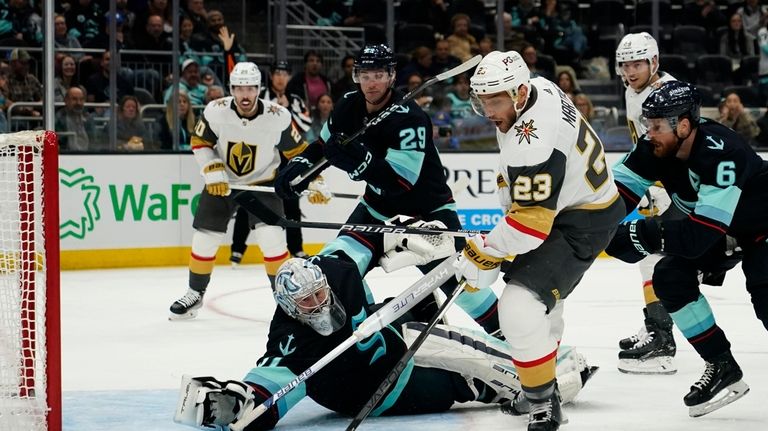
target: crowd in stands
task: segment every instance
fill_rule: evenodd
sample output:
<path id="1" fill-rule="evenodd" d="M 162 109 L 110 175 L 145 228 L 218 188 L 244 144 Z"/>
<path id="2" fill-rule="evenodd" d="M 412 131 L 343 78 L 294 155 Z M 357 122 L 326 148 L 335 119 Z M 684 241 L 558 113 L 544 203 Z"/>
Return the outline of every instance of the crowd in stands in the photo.
<path id="1" fill-rule="evenodd" d="M 63 151 L 131 150 L 187 150 L 196 115 L 206 103 L 227 94 L 223 51 L 234 51 L 237 60 L 246 60 L 246 51 L 235 35 L 229 32 L 223 12 L 206 6 L 205 0 L 182 0 L 179 20 L 180 84 L 178 101 L 173 99 L 171 56 L 173 18 L 170 0 L 116 0 L 114 23 L 106 0 L 56 0 L 54 26 L 56 48 L 54 94 L 57 106 L 56 127 L 61 127 Z M 768 146 L 768 119 L 759 110 L 768 100 L 768 7 L 760 0 L 659 0 L 661 69 L 699 85 L 709 106 L 721 106 L 721 119 L 760 146 Z M 571 97 L 599 134 L 624 123 L 610 107 L 596 106 L 578 83 L 584 79 L 614 82 L 613 52 L 623 32 L 650 31 L 647 0 L 506 0 L 502 17 L 504 49 L 519 50 L 534 75 L 552 79 Z M 399 0 L 396 4 L 396 50 L 398 58 L 397 86 L 406 92 L 477 54 L 485 54 L 496 49 L 496 6 L 482 0 Z M 0 63 L 0 131 L 41 127 L 42 75 L 40 51 L 25 48 L 42 46 L 42 2 L 34 0 L 0 0 L 0 46 L 9 47 Z M 461 76 L 432 87 L 416 100 L 432 115 L 435 139 L 441 149 L 493 149 L 482 144 L 493 141 L 494 127 L 470 111 L 468 76 Z M 300 96 L 311 110 L 313 125 L 308 135 L 315 137 L 334 102 L 357 87 L 352 78 L 353 52 L 341 53 L 338 66 L 325 70 L 322 54 L 309 49 L 303 57 L 304 67 L 291 76 L 285 92 Z M 312 25 L 363 26 L 368 41 L 383 37 L 386 20 L 386 2 L 375 0 L 304 0 L 322 17 Z M 109 25 L 114 24 L 121 63 L 116 75 L 117 144 L 113 148 L 100 144 L 108 140 L 110 109 L 110 99 Z M 610 22 L 621 26 L 617 34 L 603 19 L 604 14 L 613 14 Z M 179 142 L 172 142 L 172 128 L 178 128 Z M 168 108 L 178 103 L 178 120 Z M 7 111 L 15 102 L 39 102 L 14 106 L 12 113 Z M 266 71 L 270 65 L 259 64 Z"/>

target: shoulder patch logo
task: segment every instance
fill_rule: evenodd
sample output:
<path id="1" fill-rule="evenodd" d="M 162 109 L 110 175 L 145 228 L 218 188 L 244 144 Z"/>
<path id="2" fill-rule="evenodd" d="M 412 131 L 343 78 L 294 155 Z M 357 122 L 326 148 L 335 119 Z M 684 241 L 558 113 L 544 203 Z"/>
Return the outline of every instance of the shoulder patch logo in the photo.
<path id="1" fill-rule="evenodd" d="M 723 138 L 720 138 L 719 143 L 711 136 L 707 135 L 705 139 L 713 144 L 708 146 L 707 147 L 707 148 L 716 150 L 720 150 L 724 149 L 724 143 L 722 139 Z"/>
<path id="2" fill-rule="evenodd" d="M 280 115 L 280 111 L 279 107 L 275 105 L 272 105 L 268 108 L 267 113 L 271 114 Z"/>
<path id="3" fill-rule="evenodd" d="M 279 344 L 279 348 L 283 356 L 287 356 L 294 352 L 296 348 L 295 347 L 291 347 L 291 344 L 294 339 L 294 335 L 290 334 L 287 338 L 285 345 L 281 341 Z"/>
<path id="4" fill-rule="evenodd" d="M 516 130 L 516 135 L 519 139 L 517 144 L 521 144 L 525 140 L 529 145 L 531 142 L 531 138 L 540 138 L 534 132 L 538 129 L 534 125 L 534 119 L 530 119 L 529 121 L 523 121 L 521 125 L 514 126 L 515 132 Z"/>

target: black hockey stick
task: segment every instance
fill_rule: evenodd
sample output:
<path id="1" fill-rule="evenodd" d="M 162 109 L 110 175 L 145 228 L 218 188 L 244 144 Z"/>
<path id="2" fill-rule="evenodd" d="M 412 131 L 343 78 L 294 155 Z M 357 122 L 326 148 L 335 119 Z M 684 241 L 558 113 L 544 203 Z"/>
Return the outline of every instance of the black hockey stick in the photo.
<path id="1" fill-rule="evenodd" d="M 300 384 L 318 372 L 325 366 L 357 342 L 364 340 L 393 322 L 400 317 L 452 277 L 454 272 L 452 265 L 458 254 L 458 252 L 442 262 L 395 298 L 389 301 L 381 308 L 362 322 L 351 336 L 325 355 L 262 403 L 260 405 L 246 404 L 243 416 L 229 427 L 233 431 L 241 431 L 264 413 L 281 398 L 290 392 Z"/>
<path id="2" fill-rule="evenodd" d="M 258 197 L 251 193 L 242 193 L 234 198 L 243 208 L 261 219 L 264 223 L 289 228 L 310 228 L 369 233 L 398 234 L 438 235 L 461 236 L 469 236 L 479 234 L 487 234 L 487 231 L 459 229 L 455 230 L 406 226 L 392 226 L 381 224 L 362 224 L 340 223 L 297 221 L 289 220 L 277 214 L 265 205 Z"/>
<path id="3" fill-rule="evenodd" d="M 369 121 L 359 130 L 345 140 L 342 144 L 343 145 L 353 141 L 366 132 L 369 127 L 376 125 L 410 100 L 414 98 L 427 88 L 436 83 L 463 73 L 475 67 L 482 59 L 482 55 L 477 55 L 463 63 L 428 80 L 409 92 L 400 100 L 392 104 L 386 109 Z M 295 186 L 309 178 L 316 172 L 325 168 L 328 164 L 326 159 L 322 158 L 303 174 L 291 181 L 290 185 Z"/>
<path id="4" fill-rule="evenodd" d="M 385 395 L 390 387 L 397 381 L 400 375 L 416 352 L 426 339 L 431 331 L 447 310 L 455 301 L 465 286 L 466 282 L 463 278 L 454 290 L 428 323 L 426 327 L 413 342 L 381 384 L 372 395 L 368 401 L 352 421 L 345 431 L 351 431 L 356 430 L 361 423 L 366 419 L 380 401 Z"/>

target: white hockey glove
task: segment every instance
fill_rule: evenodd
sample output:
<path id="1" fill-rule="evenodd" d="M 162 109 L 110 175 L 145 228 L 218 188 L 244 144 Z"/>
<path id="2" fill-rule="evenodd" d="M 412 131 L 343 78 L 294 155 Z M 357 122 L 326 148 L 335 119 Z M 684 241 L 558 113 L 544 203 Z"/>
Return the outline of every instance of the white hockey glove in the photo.
<path id="1" fill-rule="evenodd" d="M 648 189 L 646 193 L 641 199 L 638 208 L 638 213 L 646 217 L 657 216 L 663 214 L 668 209 L 671 204 L 671 200 L 668 194 L 664 188 L 654 185 Z"/>
<path id="2" fill-rule="evenodd" d="M 465 247 L 463 253 L 459 255 L 454 265 L 456 272 L 456 278 L 460 280 L 463 278 L 466 280 L 467 290 L 473 292 L 479 289 L 488 288 L 497 280 L 500 273 L 500 265 L 504 261 L 506 254 L 485 244 L 485 235 L 480 234 L 468 239 Z"/>
<path id="3" fill-rule="evenodd" d="M 213 196 L 225 196 L 230 193 L 229 182 L 225 168 L 224 162 L 220 159 L 214 159 L 203 166 L 201 171 L 206 185 L 206 190 Z"/>
<path id="4" fill-rule="evenodd" d="M 504 214 L 508 213 L 512 204 L 512 200 L 511 191 L 506 181 L 502 175 L 498 174 L 496 179 L 497 183 L 497 194 L 499 202 Z"/>
<path id="5" fill-rule="evenodd" d="M 379 261 L 379 265 L 388 273 L 408 266 L 423 265 L 437 259 L 441 259 L 449 256 L 455 252 L 454 239 L 447 235 L 394 234 L 384 234 L 384 254 Z M 406 225 L 410 227 L 419 227 L 435 229 L 447 229 L 446 225 L 440 221 L 436 220 L 427 222 L 411 218 L 407 216 L 397 216 L 392 219 L 388 220 L 386 224 L 393 224 L 392 220 L 401 225 Z"/>
<path id="6" fill-rule="evenodd" d="M 319 204 L 324 205 L 329 203 L 332 197 L 332 194 L 328 186 L 325 182 L 322 176 L 317 176 L 314 180 L 309 183 L 308 188 L 308 199 L 311 204 Z"/>

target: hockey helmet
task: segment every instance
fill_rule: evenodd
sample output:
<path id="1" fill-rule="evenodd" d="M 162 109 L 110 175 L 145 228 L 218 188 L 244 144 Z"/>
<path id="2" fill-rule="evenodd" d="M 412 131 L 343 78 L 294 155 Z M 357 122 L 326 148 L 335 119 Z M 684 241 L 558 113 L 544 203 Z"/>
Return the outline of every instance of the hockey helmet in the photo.
<path id="1" fill-rule="evenodd" d="M 235 66 L 230 74 L 230 92 L 232 92 L 232 88 L 238 86 L 256 86 L 258 91 L 261 85 L 261 73 L 257 65 L 251 62 L 238 62 Z"/>
<path id="2" fill-rule="evenodd" d="M 470 80 L 472 108 L 479 115 L 485 115 L 485 108 L 479 96 L 493 94 L 501 92 L 507 92 L 515 106 L 515 111 L 519 113 L 516 106 L 519 101 L 519 87 L 524 84 L 528 90 L 527 94 L 530 94 L 530 71 L 519 53 L 515 51 L 502 52 L 494 51 L 484 57 L 478 65 Z"/>
<path id="3" fill-rule="evenodd" d="M 274 296 L 278 304 L 286 314 L 297 320 L 308 325 L 321 335 L 327 336 L 343 327 L 346 321 L 346 314 L 342 304 L 338 300 L 329 285 L 326 277 L 320 268 L 310 260 L 298 258 L 291 258 L 282 264 L 276 273 Z"/>
<path id="4" fill-rule="evenodd" d="M 638 33 L 631 33 L 624 36 L 621 40 L 615 54 L 615 69 L 616 75 L 622 77 L 623 75 L 621 68 L 622 63 L 632 61 L 643 60 L 647 60 L 652 68 L 651 72 L 651 76 L 657 72 L 658 66 L 659 48 L 656 40 L 647 32 L 642 32 Z M 658 59 L 654 70 L 653 58 Z"/>
<path id="5" fill-rule="evenodd" d="M 353 79 L 355 83 L 359 83 L 359 72 L 372 69 L 382 69 L 388 73 L 390 78 L 393 79 L 395 70 L 396 62 L 392 50 L 384 44 L 367 45 L 363 48 L 355 59 L 353 69 Z"/>
<path id="6" fill-rule="evenodd" d="M 694 129 L 698 125 L 700 118 L 701 97 L 698 91 L 692 84 L 681 81 L 669 81 L 664 84 L 650 93 L 642 105 L 642 118 L 647 124 L 650 119 L 667 119 L 672 129 L 676 128 L 677 123 L 680 118 L 688 118 Z"/>

